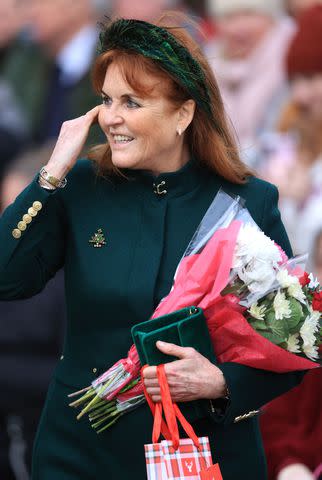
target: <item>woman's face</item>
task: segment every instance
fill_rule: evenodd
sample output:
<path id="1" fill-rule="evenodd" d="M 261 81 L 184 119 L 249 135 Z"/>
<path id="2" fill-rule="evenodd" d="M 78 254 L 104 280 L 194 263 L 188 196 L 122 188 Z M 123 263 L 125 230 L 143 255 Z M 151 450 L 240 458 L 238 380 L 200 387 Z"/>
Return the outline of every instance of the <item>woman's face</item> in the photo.
<path id="1" fill-rule="evenodd" d="M 291 85 L 291 96 L 293 101 L 299 108 L 304 115 L 306 115 L 312 119 L 316 119 L 318 120 L 322 119 L 322 73 L 311 76 L 299 76 L 293 79 Z"/>
<path id="2" fill-rule="evenodd" d="M 141 169 L 148 170 L 156 174 L 167 171 L 174 171 L 181 167 L 188 159 L 184 157 L 183 138 L 177 134 L 177 130 L 180 126 L 180 110 L 174 110 L 172 104 L 162 93 L 162 85 L 157 78 L 147 76 L 139 79 L 152 88 L 148 97 L 137 94 L 126 82 L 118 66 L 112 63 L 107 70 L 102 90 L 103 105 L 99 114 L 99 124 L 106 135 L 111 148 L 113 164 L 119 168 Z"/>

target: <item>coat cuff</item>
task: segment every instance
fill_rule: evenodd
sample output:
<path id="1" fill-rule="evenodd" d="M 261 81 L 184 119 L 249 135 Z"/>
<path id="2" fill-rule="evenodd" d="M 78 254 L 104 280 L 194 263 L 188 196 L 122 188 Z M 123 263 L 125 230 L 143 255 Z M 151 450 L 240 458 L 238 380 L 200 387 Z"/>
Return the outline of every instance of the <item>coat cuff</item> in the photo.
<path id="1" fill-rule="evenodd" d="M 214 422 L 218 423 L 229 424 L 236 423 L 253 417 L 259 414 L 260 408 L 274 398 L 284 393 L 299 384 L 306 372 L 294 372 L 282 374 L 261 370 L 230 362 L 219 364 L 218 366 L 222 371 L 226 381 L 230 395 L 228 400 L 222 399 L 203 401 L 203 407 Z"/>
<path id="2" fill-rule="evenodd" d="M 6 209 L 1 218 L 1 224 L 5 227 L 0 229 L 0 244 L 6 247 L 5 255 L 2 255 L 1 269 L 5 268 L 17 247 L 33 227 L 35 223 L 38 223 L 39 219 L 43 214 L 45 205 L 50 197 L 54 195 L 56 190 L 51 191 L 41 188 L 38 182 L 38 173 L 33 181 L 28 185 L 10 206 Z"/>

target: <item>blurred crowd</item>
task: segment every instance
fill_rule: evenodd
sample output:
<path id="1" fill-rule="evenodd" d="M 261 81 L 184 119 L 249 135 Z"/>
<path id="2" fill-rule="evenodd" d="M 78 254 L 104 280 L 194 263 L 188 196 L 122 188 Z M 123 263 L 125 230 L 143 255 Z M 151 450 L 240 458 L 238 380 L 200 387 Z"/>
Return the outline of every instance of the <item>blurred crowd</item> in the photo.
<path id="1" fill-rule="evenodd" d="M 322 283 L 322 0 L 118 0 L 0 0 L 0 209 L 8 206 L 48 160 L 63 121 L 80 116 L 100 102 L 91 87 L 91 66 L 95 57 L 99 22 L 107 15 L 154 20 L 165 10 L 179 10 L 194 20 L 184 25 L 204 49 L 218 81 L 230 123 L 240 147 L 242 157 L 260 177 L 277 185 L 280 193 L 279 207 L 295 254 L 309 253 L 308 267 Z M 30 299 L 0 303 L 0 480 L 28 480 L 33 439 L 50 377 L 62 350 L 65 322 L 63 273 L 59 272 L 42 293 Z M 261 420 L 268 463 L 270 480 L 307 480 L 322 477 L 322 402 L 321 373 L 317 371 L 306 376 L 303 384 L 265 407 Z M 97 126 L 92 128 L 87 146 L 105 140 Z"/>

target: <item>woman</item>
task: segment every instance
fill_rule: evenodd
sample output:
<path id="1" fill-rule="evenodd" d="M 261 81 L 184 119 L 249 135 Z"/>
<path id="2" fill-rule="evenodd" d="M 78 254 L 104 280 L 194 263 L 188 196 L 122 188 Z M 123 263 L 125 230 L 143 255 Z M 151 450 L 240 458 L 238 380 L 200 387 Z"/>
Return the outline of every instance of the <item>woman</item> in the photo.
<path id="1" fill-rule="evenodd" d="M 282 113 L 279 126 L 281 133 L 276 136 L 276 140 L 270 141 L 268 154 L 262 163 L 261 172 L 263 178 L 277 185 L 280 193 L 280 208 L 295 254 L 301 254 L 312 251 L 314 239 L 322 224 L 322 213 L 321 209 L 322 195 L 322 5 L 317 5 L 304 11 L 298 19 L 299 25 L 298 31 L 290 45 L 286 58 L 286 66 L 290 82 L 290 98 L 288 104 Z"/>
<path id="2" fill-rule="evenodd" d="M 242 196 L 258 225 L 290 254 L 290 247 L 277 207 L 277 191 L 275 187 L 253 177 L 240 160 L 226 123 L 221 98 L 211 69 L 197 46 L 183 29 L 158 26 L 141 21 L 121 19 L 108 25 L 101 34 L 101 53 L 94 67 L 93 75 L 95 88 L 102 96 L 102 104 L 81 117 L 63 124 L 59 139 L 47 164 L 4 214 L 1 220 L 1 263 L 0 298 L 7 300 L 30 296 L 41 290 L 47 281 L 63 265 L 65 270 L 68 323 L 64 351 L 51 384 L 35 444 L 33 480 L 87 480 L 101 477 L 143 479 L 145 475 L 143 445 L 151 441 L 152 419 L 146 405 L 130 413 L 101 435 L 97 435 L 86 420 L 77 422 L 67 395 L 92 381 L 110 365 L 125 355 L 131 343 L 130 329 L 133 324 L 149 318 L 160 300 L 169 292 L 176 267 L 192 235 L 219 188 Z M 256 414 L 259 407 L 297 384 L 303 376 L 299 373 L 279 375 L 229 363 L 216 366 L 192 349 L 169 344 L 157 344 L 161 351 L 177 356 L 180 360 L 165 366 L 174 401 L 190 402 L 186 409 L 198 434 L 209 435 L 215 461 L 219 459 L 224 479 L 245 478 L 257 480 L 265 478 L 265 467 Z M 98 175 L 88 158 L 75 164 L 91 125 L 97 120 L 108 142 L 93 149 L 89 156 L 98 168 Z M 153 399 L 159 399 L 154 366 L 145 370 L 145 384 Z M 70 170 L 67 187 L 65 176 Z M 227 386 L 231 395 L 227 400 Z"/>

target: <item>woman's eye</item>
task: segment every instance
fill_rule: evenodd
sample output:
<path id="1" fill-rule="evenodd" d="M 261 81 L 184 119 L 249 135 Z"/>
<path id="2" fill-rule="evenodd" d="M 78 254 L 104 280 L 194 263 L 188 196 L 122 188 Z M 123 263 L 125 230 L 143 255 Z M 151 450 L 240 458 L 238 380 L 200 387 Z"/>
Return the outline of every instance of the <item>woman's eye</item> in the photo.
<path id="1" fill-rule="evenodd" d="M 130 108 L 138 108 L 141 106 L 138 103 L 133 100 L 134 99 L 129 98 L 127 101 L 127 106 Z"/>
<path id="2" fill-rule="evenodd" d="M 111 103 L 111 98 L 106 96 L 103 96 L 102 99 L 102 103 L 105 105 L 110 105 Z"/>

